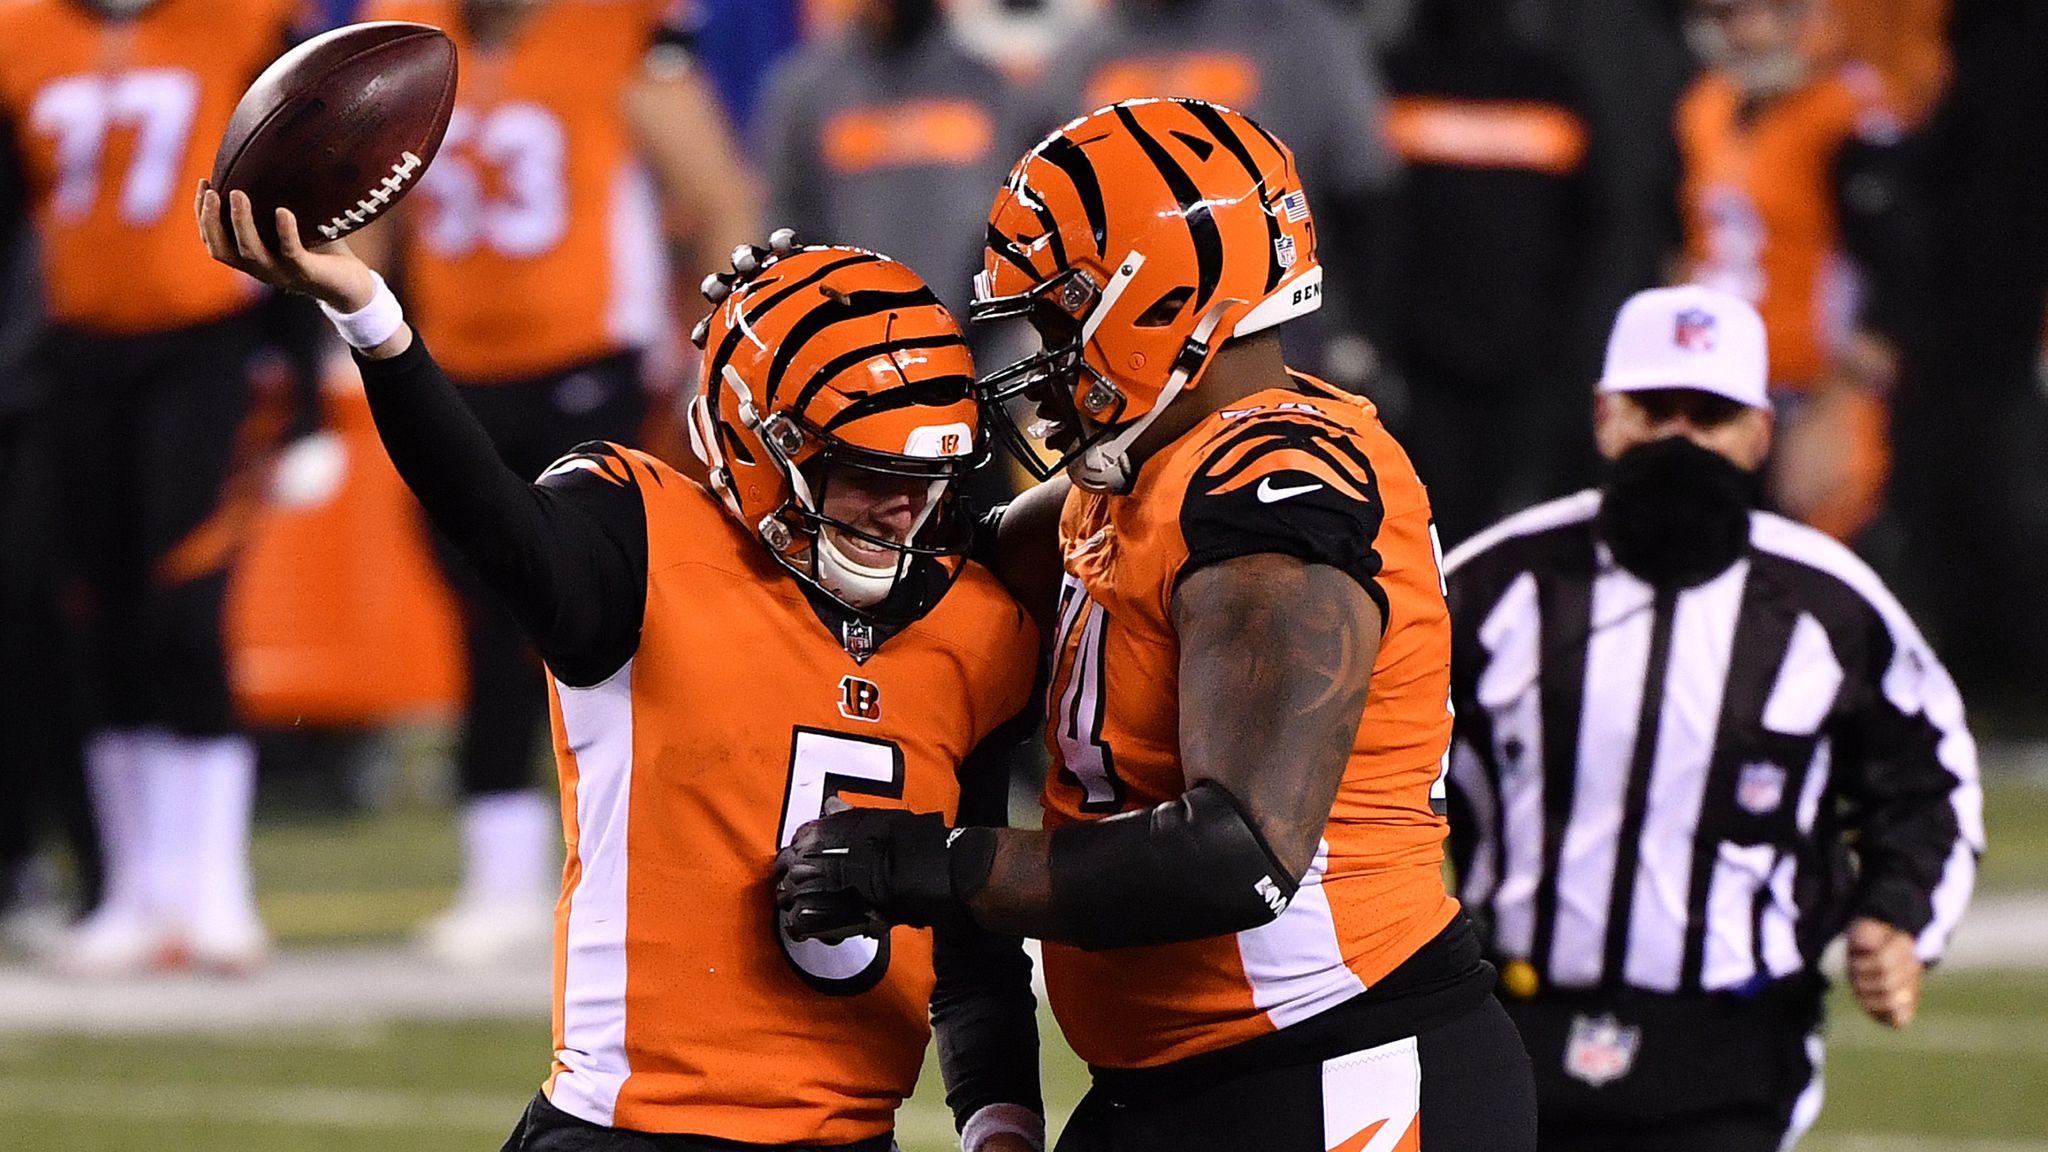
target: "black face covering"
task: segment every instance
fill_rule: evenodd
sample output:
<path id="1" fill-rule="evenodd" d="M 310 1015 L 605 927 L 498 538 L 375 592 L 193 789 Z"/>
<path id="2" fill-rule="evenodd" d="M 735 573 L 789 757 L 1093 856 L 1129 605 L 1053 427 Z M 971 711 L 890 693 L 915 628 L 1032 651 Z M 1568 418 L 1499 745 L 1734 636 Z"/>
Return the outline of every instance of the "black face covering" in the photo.
<path id="1" fill-rule="evenodd" d="M 1596 526 L 1620 565 L 1651 584 L 1664 587 L 1688 587 L 1705 582 L 1725 570 L 1741 556 L 1749 535 L 1748 514 L 1754 503 L 1756 478 L 1720 455 L 1679 436 L 1670 436 L 1626 450 L 1611 466 Z"/>

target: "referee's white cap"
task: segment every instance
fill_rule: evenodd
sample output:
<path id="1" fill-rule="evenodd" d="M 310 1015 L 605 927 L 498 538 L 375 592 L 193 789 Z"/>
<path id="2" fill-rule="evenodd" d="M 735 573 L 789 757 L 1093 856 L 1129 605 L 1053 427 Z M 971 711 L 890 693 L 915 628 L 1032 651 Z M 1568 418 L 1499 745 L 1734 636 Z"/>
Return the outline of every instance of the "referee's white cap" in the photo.
<path id="1" fill-rule="evenodd" d="M 1728 293 L 1697 284 L 1642 291 L 1631 297 L 1619 311 L 1608 342 L 1604 368 L 1597 390 L 1604 393 L 1683 388 L 1710 392 L 1754 408 L 1770 409 L 1766 333 L 1762 318 L 1749 302 Z"/>

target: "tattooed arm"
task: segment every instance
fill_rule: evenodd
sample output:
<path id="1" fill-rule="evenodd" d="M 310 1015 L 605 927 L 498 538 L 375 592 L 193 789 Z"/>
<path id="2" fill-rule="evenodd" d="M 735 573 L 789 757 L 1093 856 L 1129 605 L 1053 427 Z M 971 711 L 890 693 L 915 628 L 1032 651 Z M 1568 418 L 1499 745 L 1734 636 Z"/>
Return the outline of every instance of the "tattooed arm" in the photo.
<path id="1" fill-rule="evenodd" d="M 1174 620 L 1181 642 L 1179 706 L 1183 773 L 1190 786 L 1206 778 L 1222 784 L 1239 797 L 1278 858 L 1297 879 L 1307 871 L 1325 827 L 1359 727 L 1382 634 L 1382 612 L 1357 581 L 1337 569 L 1278 554 L 1258 554 L 1205 568 L 1186 578 L 1174 598 Z"/>
<path id="2" fill-rule="evenodd" d="M 1380 610 L 1356 580 L 1334 568 L 1268 552 L 1203 567 L 1185 579 L 1175 594 L 1172 616 L 1181 641 L 1179 688 L 1182 764 L 1190 798 L 1205 785 L 1221 785 L 1255 835 L 1243 837 L 1161 827 L 1157 813 L 1186 803 L 1125 817 L 1151 818 L 1150 846 L 1188 840 L 1204 858 L 1159 880 L 1170 892 L 1151 887 L 1126 854 L 1119 867 L 1098 868 L 1099 857 L 1127 853 L 1131 842 L 1062 845 L 1048 832 L 998 830 L 988 883 L 967 902 L 976 921 L 993 931 L 1092 945 L 1101 921 L 1128 920 L 1135 928 L 1154 916 L 1171 924 L 1204 924 L 1211 909 L 1186 907 L 1232 889 L 1223 879 L 1262 847 L 1292 882 L 1306 873 L 1318 847 L 1361 719 L 1380 636 Z M 1061 830 L 1082 835 L 1117 821 L 1102 821 Z M 1206 818 L 1198 809 L 1186 822 L 1193 824 Z M 1227 920 L 1237 909 L 1218 909 Z M 1071 871 L 1075 885 L 1060 882 Z"/>

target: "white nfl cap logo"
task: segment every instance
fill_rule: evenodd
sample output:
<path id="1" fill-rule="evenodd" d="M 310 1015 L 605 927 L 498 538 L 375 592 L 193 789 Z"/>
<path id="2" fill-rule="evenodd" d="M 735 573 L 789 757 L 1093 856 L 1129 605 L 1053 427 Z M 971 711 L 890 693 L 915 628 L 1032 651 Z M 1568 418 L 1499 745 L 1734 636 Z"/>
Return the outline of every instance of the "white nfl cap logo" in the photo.
<path id="1" fill-rule="evenodd" d="M 1770 409 L 1767 339 L 1763 320 L 1749 301 L 1699 284 L 1643 291 L 1628 299 L 1618 314 L 1610 336 L 1599 392 L 1612 393 L 1669 389 L 1693 389 L 1712 393 L 1753 408 Z"/>

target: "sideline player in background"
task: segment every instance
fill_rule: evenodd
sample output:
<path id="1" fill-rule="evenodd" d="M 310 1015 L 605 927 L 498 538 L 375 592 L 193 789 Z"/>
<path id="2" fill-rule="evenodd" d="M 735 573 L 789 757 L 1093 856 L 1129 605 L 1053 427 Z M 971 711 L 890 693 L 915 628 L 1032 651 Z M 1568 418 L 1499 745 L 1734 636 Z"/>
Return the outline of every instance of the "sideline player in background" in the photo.
<path id="1" fill-rule="evenodd" d="M 1503 993 L 1536 1065 L 1545 1152 L 1770 1152 L 1793 1145 L 1821 1108 L 1822 951 L 1846 936 L 1850 989 L 1872 1019 L 1902 1029 L 1915 1017 L 1924 966 L 1938 959 L 1967 906 L 1985 839 L 1976 751 L 1955 685 L 1903 609 L 1871 570 L 1833 539 L 1750 505 L 1772 433 L 1764 326 L 1755 310 L 1729 294 L 1691 285 L 1637 294 L 1617 316 L 1597 399 L 1596 436 L 1611 469 L 1605 485 L 1513 515 L 1452 553 L 1447 564 L 1455 643 L 1456 735 L 1450 780 L 1460 887 L 1503 971 Z"/>
<path id="2" fill-rule="evenodd" d="M 689 29 L 675 0 L 371 0 L 362 17 L 420 21 L 446 29 L 457 45 L 460 73 L 456 108 L 440 153 L 412 199 L 362 247 L 370 263 L 395 269 L 420 324 L 459 391 L 511 469 L 530 479 L 575 444 L 591 439 L 636 443 L 646 411 L 641 354 L 672 327 L 662 235 L 685 237 L 682 267 L 703 267 L 752 233 L 752 188 L 734 156 L 716 101 L 689 59 Z M 442 534 L 438 552 L 461 605 L 467 660 L 467 704 L 456 755 L 462 797 L 463 880 L 455 906 L 425 926 L 421 940 L 431 955 L 450 963 L 483 963 L 536 952 L 550 932 L 553 864 L 550 805 L 531 785 L 546 704 L 530 647 L 512 618 Z"/>
<path id="3" fill-rule="evenodd" d="M 1903 130 L 1877 70 L 1842 57 L 1837 28 L 1823 0 L 1695 0 L 1690 33 L 1709 66 L 1678 106 L 1676 129 L 1681 157 L 1686 279 L 1734 294 L 1759 307 L 1770 330 L 1770 386 L 1779 422 L 1778 451 L 1767 472 L 1774 504 L 1781 512 L 1850 542 L 1879 512 L 1890 467 L 1889 401 L 1903 352 L 1923 320 L 1919 283 L 1925 227 L 1901 138 Z"/>
<path id="4" fill-rule="evenodd" d="M 1534 1146 L 1534 1100 L 1526 1054 L 1491 990 L 1495 974 L 1441 875 L 1446 824 L 1436 807 L 1450 734 L 1450 638 L 1425 491 L 1369 402 L 1287 369 L 1275 328 L 1316 308 L 1322 279 L 1312 223 L 1291 152 L 1247 117 L 1203 102 L 1140 100 L 1112 106 L 1054 133 L 1019 163 L 991 213 L 976 318 L 1030 320 L 1045 350 L 981 381 L 986 418 L 1039 476 L 1065 469 L 1077 487 L 1041 486 L 1012 505 L 998 530 L 997 553 L 1046 585 L 1064 555 L 1049 699 L 1046 831 L 947 830 L 935 814 L 832 813 L 799 833 L 779 862 L 778 900 L 786 926 L 826 939 L 879 922 L 961 922 L 1045 939 L 1047 990 L 1064 1032 L 1095 1078 L 1061 1138 L 1062 1149 L 1205 1149 L 1310 1152 L 1371 1146 L 1451 1152 L 1524 1152 Z M 1025 602 L 1052 612 L 1052 596 L 1032 591 Z"/>
<path id="5" fill-rule="evenodd" d="M 52 383 L 51 430 L 68 451 L 64 481 L 56 485 L 59 610 L 66 641 L 49 672 L 64 679 L 78 731 L 87 733 L 86 764 L 106 868 L 103 900 L 54 955 L 59 967 L 83 974 L 121 974 L 184 957 L 201 966 L 242 969 L 266 949 L 248 875 L 247 846 L 255 760 L 232 706 L 221 625 L 230 565 L 261 491 L 258 468 L 283 422 L 252 404 L 251 359 L 266 342 L 307 343 L 277 331 L 259 284 L 205 259 L 181 218 L 181 191 L 203 176 L 240 93 L 303 27 L 295 0 L 29 0 L 0 5 L 0 148 L 18 149 L 39 239 L 50 328 L 44 350 Z M 317 423 L 315 354 L 302 355 L 299 432 Z"/>
<path id="6" fill-rule="evenodd" d="M 824 945 L 781 937 L 767 908 L 774 850 L 840 796 L 1001 819 L 1012 727 L 1031 703 L 1037 645 L 1032 622 L 990 574 L 964 556 L 971 525 L 956 489 L 979 455 L 971 360 L 956 323 L 911 271 L 871 252 L 794 246 L 789 233 L 735 254 L 736 274 L 706 281 L 719 307 L 700 332 L 707 355 L 690 425 L 709 489 L 645 454 L 613 444 L 586 444 L 530 482 L 507 466 L 381 283 L 342 243 L 304 251 L 289 211 L 277 210 L 284 251 L 263 251 L 246 195 L 232 193 L 238 249 L 221 226 L 219 195 L 203 185 L 195 210 L 211 253 L 278 286 L 317 297 L 355 348 L 378 431 L 401 476 L 534 640 L 547 663 L 568 857 L 555 923 L 554 1069 L 507 1149 L 645 1149 L 653 1132 L 756 1145 L 820 1145 L 888 1152 L 895 1108 L 913 1088 L 932 1026 L 966 1152 L 1022 1152 L 1043 1142 L 1034 1003 L 1022 944 L 961 924 Z"/>

